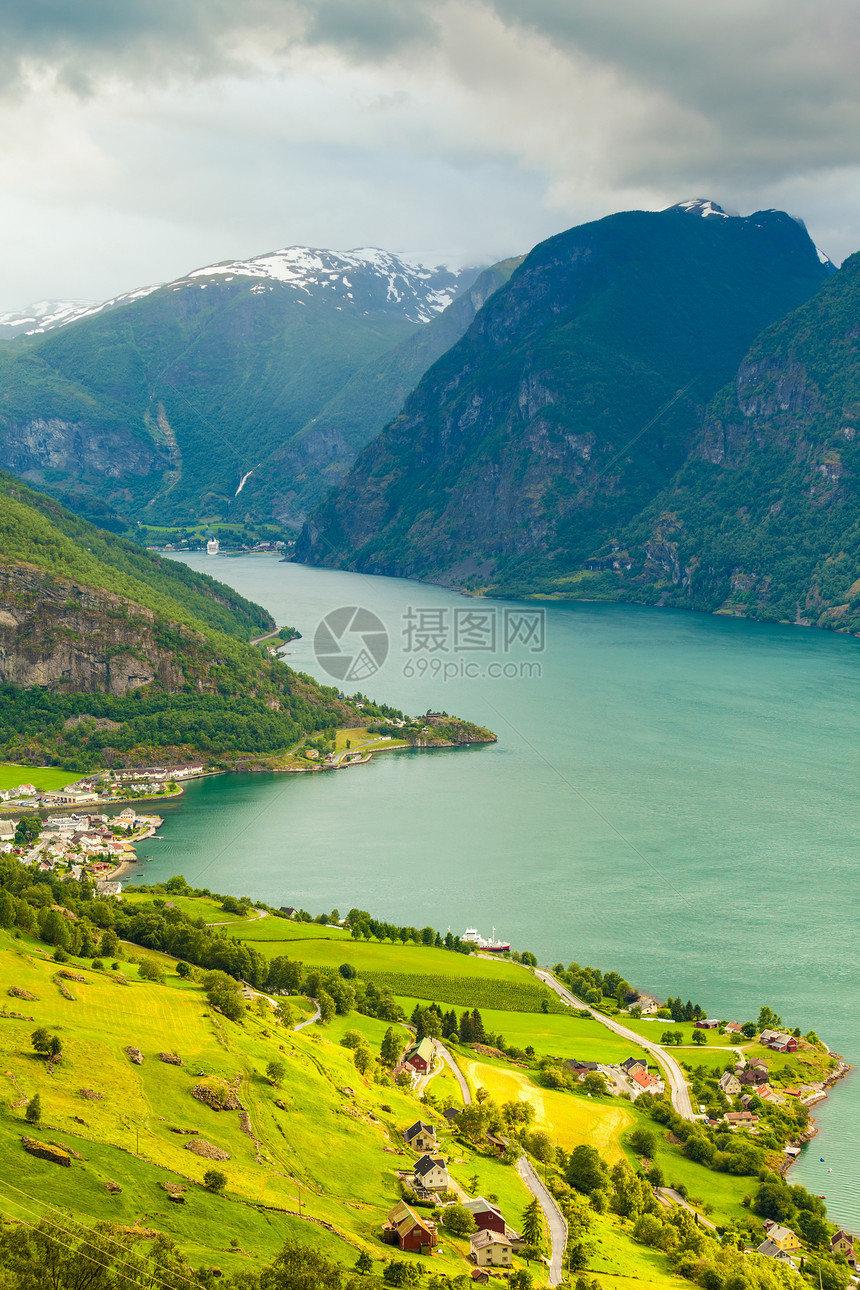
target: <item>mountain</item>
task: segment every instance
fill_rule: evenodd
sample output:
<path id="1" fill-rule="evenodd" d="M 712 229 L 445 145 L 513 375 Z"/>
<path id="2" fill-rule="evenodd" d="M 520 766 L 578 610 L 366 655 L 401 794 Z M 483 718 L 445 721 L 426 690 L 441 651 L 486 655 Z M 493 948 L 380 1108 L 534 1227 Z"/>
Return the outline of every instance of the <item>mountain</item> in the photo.
<path id="1" fill-rule="evenodd" d="M 322 496 L 326 478 L 316 488 L 308 477 L 320 451 L 314 423 L 354 376 L 424 329 L 473 283 L 478 271 L 427 268 L 378 249 L 338 252 L 293 247 L 252 259 L 205 266 L 172 283 L 140 289 L 99 305 L 67 310 L 38 307 L 28 332 L 0 347 L 0 465 L 99 522 L 189 523 L 202 519 L 299 520 L 303 512 L 284 499 Z M 340 434 L 336 455 L 343 468 L 384 423 L 368 411 L 342 429 L 336 415 L 331 434 Z M 398 408 L 398 392 L 411 384 L 418 348 L 376 379 L 386 420 Z M 297 459 L 305 476 L 296 482 L 288 472 Z M 443 328 L 440 353 L 451 337 Z"/>
<path id="2" fill-rule="evenodd" d="M 271 464 L 278 477 L 293 480 L 291 490 L 273 494 L 272 513 L 281 521 L 298 528 L 305 516 L 345 474 L 359 452 L 398 414 L 405 400 L 427 369 L 463 335 L 489 296 L 507 281 L 516 266 L 521 262 L 521 257 L 505 260 L 481 272 L 473 284 L 452 301 L 448 307 L 393 348 L 361 367 L 314 418 L 275 452 Z"/>
<path id="3" fill-rule="evenodd" d="M 590 575 L 600 594 L 860 632 L 860 255 L 854 255 L 808 302 L 762 333 L 748 351 L 734 377 L 709 405 L 683 467 L 642 516 L 601 551 L 604 574 Z M 584 584 L 583 595 L 593 595 L 596 587 Z"/>
<path id="4" fill-rule="evenodd" d="M 93 302 L 78 301 L 43 301 L 35 303 L 22 310 L 8 312 L 0 314 L 0 340 L 10 339 L 19 335 L 40 333 L 65 324 L 87 314 L 94 306 Z"/>
<path id="5" fill-rule="evenodd" d="M 426 373 L 399 415 L 363 453 L 307 524 L 297 545 L 297 560 L 525 594 L 536 591 L 576 594 L 587 562 L 654 502 L 689 459 L 708 401 L 730 380 L 757 334 L 811 297 L 831 274 L 801 224 L 779 211 L 765 211 L 740 219 L 699 198 L 661 212 L 624 212 L 572 229 L 537 246 L 482 308 L 461 340 Z"/>
<path id="6" fill-rule="evenodd" d="M 397 735 L 413 747 L 454 746 L 493 741 L 492 733 L 460 719 L 437 713 L 403 724 L 401 712 L 359 696 L 360 703 L 293 671 L 250 639 L 277 633 L 269 613 L 220 583 L 97 528 L 6 475 L 0 474 L 0 759 L 27 763 L 58 762 L 89 771 L 117 761 L 129 765 L 150 764 L 156 758 L 201 755 L 221 766 L 297 768 L 285 759 L 290 748 L 317 734 L 333 752 L 335 729 L 398 720 Z"/>
<path id="7" fill-rule="evenodd" d="M 107 748 L 131 755 L 137 747 L 189 747 L 223 755 L 238 750 L 253 752 L 287 746 L 303 733 L 347 722 L 357 714 L 351 705 L 249 644 L 249 638 L 276 628 L 269 614 L 222 584 L 96 528 L 8 476 L 0 474 L 0 747 L 2 755 L 20 760 L 64 759 L 87 765 Z"/>

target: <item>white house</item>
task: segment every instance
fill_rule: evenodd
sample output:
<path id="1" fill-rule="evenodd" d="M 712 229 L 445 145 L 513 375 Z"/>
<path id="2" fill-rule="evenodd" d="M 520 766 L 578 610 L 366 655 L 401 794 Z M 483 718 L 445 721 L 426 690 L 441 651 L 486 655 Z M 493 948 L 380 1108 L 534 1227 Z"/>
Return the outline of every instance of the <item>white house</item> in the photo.
<path id="1" fill-rule="evenodd" d="M 425 1190 L 436 1190 L 447 1191 L 449 1187 L 449 1177 L 444 1158 L 425 1154 L 416 1163 L 414 1171 L 416 1184 Z"/>
<path id="2" fill-rule="evenodd" d="M 471 1256 L 479 1267 L 496 1266 L 511 1268 L 513 1259 L 513 1248 L 511 1242 L 504 1236 L 494 1231 L 488 1230 L 483 1230 L 470 1235 L 470 1250 Z"/>

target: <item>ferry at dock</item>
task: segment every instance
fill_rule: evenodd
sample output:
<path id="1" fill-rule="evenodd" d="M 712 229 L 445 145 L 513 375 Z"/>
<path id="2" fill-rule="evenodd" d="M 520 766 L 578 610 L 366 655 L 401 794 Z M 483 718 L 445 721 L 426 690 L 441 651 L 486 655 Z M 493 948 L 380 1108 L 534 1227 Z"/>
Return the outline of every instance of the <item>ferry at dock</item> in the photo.
<path id="1" fill-rule="evenodd" d="M 475 947 L 488 952 L 500 953 L 510 951 L 511 943 L 495 939 L 495 928 L 493 928 L 493 937 L 489 939 L 483 938 L 475 928 L 467 928 L 460 938 L 461 942 L 475 945 Z"/>

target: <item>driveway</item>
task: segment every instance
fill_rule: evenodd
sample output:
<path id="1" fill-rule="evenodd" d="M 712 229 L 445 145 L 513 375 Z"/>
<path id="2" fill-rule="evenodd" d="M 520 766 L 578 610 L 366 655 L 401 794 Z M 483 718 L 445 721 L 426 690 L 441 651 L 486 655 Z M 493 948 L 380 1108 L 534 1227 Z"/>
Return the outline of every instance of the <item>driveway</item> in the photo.
<path id="1" fill-rule="evenodd" d="M 615 1033 L 647 1051 L 658 1062 L 667 1078 L 673 1107 L 684 1119 L 692 1120 L 696 1118 L 691 1101 L 690 1092 L 681 1066 L 666 1050 L 589 1006 L 577 998 L 549 972 L 535 968 L 535 975 L 555 992 L 565 1005 L 586 1010 L 594 1019 Z"/>

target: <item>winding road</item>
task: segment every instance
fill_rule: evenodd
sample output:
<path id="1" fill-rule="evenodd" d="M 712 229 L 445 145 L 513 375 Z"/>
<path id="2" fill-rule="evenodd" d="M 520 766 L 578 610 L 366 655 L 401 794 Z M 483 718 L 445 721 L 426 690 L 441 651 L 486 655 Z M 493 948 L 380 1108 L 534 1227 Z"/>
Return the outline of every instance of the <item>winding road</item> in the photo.
<path id="1" fill-rule="evenodd" d="M 540 1179 L 536 1171 L 524 1154 L 517 1161 L 517 1171 L 522 1181 L 539 1203 L 547 1223 L 551 1240 L 551 1255 L 548 1280 L 549 1286 L 557 1286 L 563 1279 L 563 1264 L 567 1241 L 567 1223 L 555 1200 Z"/>
<path id="2" fill-rule="evenodd" d="M 321 1015 L 319 1004 L 315 1001 L 315 1012 L 311 1017 L 293 1027 L 293 1032 L 298 1032 L 318 1021 Z"/>
<path id="3" fill-rule="evenodd" d="M 567 1240 L 567 1224 L 556 1202 L 525 1155 L 521 1155 L 517 1163 L 517 1171 L 526 1188 L 536 1197 L 545 1216 L 551 1240 L 551 1256 L 548 1282 L 549 1286 L 556 1286 L 563 1280 L 563 1263 Z M 435 1053 L 450 1069 L 458 1082 L 465 1106 L 472 1103 L 472 1094 L 465 1077 L 448 1049 L 438 1040 L 434 1040 Z M 425 1081 L 424 1088 L 432 1075 Z M 467 1198 L 464 1191 L 462 1197 Z"/>
<path id="4" fill-rule="evenodd" d="M 457 1065 L 450 1052 L 438 1040 L 434 1040 L 435 1052 L 450 1069 L 458 1082 L 465 1106 L 472 1103 L 472 1095 L 465 1077 Z"/>
<path id="5" fill-rule="evenodd" d="M 642 1048 L 652 1055 L 664 1071 L 670 1090 L 672 1105 L 682 1118 L 693 1121 L 696 1117 L 693 1108 L 689 1089 L 681 1065 L 665 1049 L 599 1012 L 577 998 L 548 971 L 534 968 L 535 975 L 555 992 L 565 1005 L 586 1010 L 594 1019 L 615 1033 Z"/>

